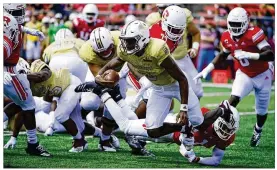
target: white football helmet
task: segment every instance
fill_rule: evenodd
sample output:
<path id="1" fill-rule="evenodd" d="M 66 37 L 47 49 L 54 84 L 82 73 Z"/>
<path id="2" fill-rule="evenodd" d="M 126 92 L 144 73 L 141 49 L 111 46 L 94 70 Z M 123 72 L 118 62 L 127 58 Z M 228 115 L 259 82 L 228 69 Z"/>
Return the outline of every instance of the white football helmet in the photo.
<path id="1" fill-rule="evenodd" d="M 42 23 L 45 24 L 49 24 L 50 22 L 50 17 L 46 16 L 42 18 Z"/>
<path id="2" fill-rule="evenodd" d="M 78 13 L 72 12 L 69 16 L 69 20 L 72 21 L 76 18 L 78 17 Z"/>
<path id="3" fill-rule="evenodd" d="M 85 22 L 91 23 L 96 21 L 99 13 L 97 6 L 94 4 L 87 4 L 83 9 L 82 13 L 84 18 L 87 21 Z"/>
<path id="4" fill-rule="evenodd" d="M 179 7 L 180 6 L 172 5 L 174 6 L 170 6 L 165 9 L 162 15 L 162 30 L 165 31 L 165 34 L 167 38 L 173 41 L 176 41 L 180 39 L 184 33 L 184 29 L 186 28 L 186 15 L 184 9 Z"/>
<path id="5" fill-rule="evenodd" d="M 222 140 L 228 140 L 232 135 L 236 133 L 239 128 L 239 121 L 240 119 L 239 114 L 236 108 L 232 106 L 230 106 L 230 108 L 232 112 L 230 119 L 230 122 L 225 121 L 224 119 L 220 117 L 214 122 L 213 126 L 216 133 Z"/>
<path id="6" fill-rule="evenodd" d="M 127 15 L 124 21 L 124 24 L 127 24 L 133 21 L 134 21 L 138 19 L 133 15 Z"/>
<path id="7" fill-rule="evenodd" d="M 239 36 L 243 34 L 248 29 L 249 23 L 249 18 L 247 12 L 244 8 L 239 7 L 235 7 L 237 8 L 232 9 L 228 15 L 227 20 L 227 25 L 229 33 L 233 36 Z"/>
<path id="8" fill-rule="evenodd" d="M 113 38 L 109 30 L 103 27 L 98 27 L 91 32 L 89 42 L 90 42 L 94 52 L 98 54 L 98 55 L 104 59 L 108 59 L 114 51 L 114 43 Z"/>
<path id="9" fill-rule="evenodd" d="M 54 38 L 55 38 L 55 41 L 57 41 L 67 38 L 74 38 L 74 35 L 69 29 L 65 28 L 61 28 L 63 29 L 59 29 Z"/>
<path id="10" fill-rule="evenodd" d="M 13 48 L 14 50 L 17 46 L 19 42 L 20 31 L 19 30 L 19 26 L 16 19 L 13 16 L 6 12 L 4 12 L 3 17 L 4 26 L 3 27 L 3 35 L 7 37 L 13 44 Z"/>
<path id="11" fill-rule="evenodd" d="M 149 28 L 146 23 L 143 22 L 138 20 L 136 20 L 132 22 L 125 25 L 124 26 L 119 37 L 120 41 L 121 41 L 120 46 L 120 50 L 125 52 L 128 54 L 133 54 L 139 51 L 145 47 L 148 43 L 150 40 L 150 33 Z"/>
<path id="12" fill-rule="evenodd" d="M 30 72 L 30 67 L 29 63 L 22 58 L 19 58 L 18 62 L 16 66 L 16 70 L 17 70 L 19 74 L 26 74 Z"/>
<path id="13" fill-rule="evenodd" d="M 24 24 L 25 13 L 26 5 L 27 4 L 11 3 L 6 3 L 8 4 L 3 4 L 4 10 L 10 14 L 16 19 L 18 24 Z"/>

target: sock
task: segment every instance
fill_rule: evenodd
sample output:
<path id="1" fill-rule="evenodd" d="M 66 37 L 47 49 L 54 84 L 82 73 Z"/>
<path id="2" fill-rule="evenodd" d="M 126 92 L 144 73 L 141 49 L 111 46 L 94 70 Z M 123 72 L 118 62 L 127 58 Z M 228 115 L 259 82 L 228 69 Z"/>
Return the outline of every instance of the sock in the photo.
<path id="1" fill-rule="evenodd" d="M 3 112 L 3 122 L 7 121 L 8 119 L 8 118 L 5 112 Z"/>
<path id="2" fill-rule="evenodd" d="M 110 135 L 104 135 L 102 132 L 101 136 L 101 140 L 104 141 L 110 139 Z"/>
<path id="3" fill-rule="evenodd" d="M 37 140 L 36 129 L 31 129 L 33 130 L 27 130 L 27 139 L 28 143 L 32 144 L 36 144 L 38 141 Z"/>
<path id="4" fill-rule="evenodd" d="M 96 127 L 94 127 L 95 129 L 95 131 L 93 135 L 99 137 L 103 136 L 102 135 L 102 130 L 100 128 Z"/>
<path id="5" fill-rule="evenodd" d="M 82 137 L 81 133 L 78 131 L 76 135 L 77 136 L 73 136 L 73 139 L 81 139 Z"/>
<path id="6" fill-rule="evenodd" d="M 256 124 L 255 126 L 256 130 L 261 131 L 263 127 L 259 127 L 257 123 Z"/>

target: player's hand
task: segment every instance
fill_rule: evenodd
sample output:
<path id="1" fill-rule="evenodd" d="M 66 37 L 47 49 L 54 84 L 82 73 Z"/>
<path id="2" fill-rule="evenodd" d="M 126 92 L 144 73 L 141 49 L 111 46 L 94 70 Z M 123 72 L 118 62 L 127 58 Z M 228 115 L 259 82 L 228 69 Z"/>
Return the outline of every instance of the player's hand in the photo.
<path id="1" fill-rule="evenodd" d="M 46 38 L 43 32 L 37 30 L 37 32 L 36 33 L 40 40 L 41 41 L 42 41 Z"/>
<path id="2" fill-rule="evenodd" d="M 205 79 L 210 72 L 215 68 L 213 63 L 211 63 L 206 67 L 201 71 L 201 72 L 196 75 L 193 79 L 195 82 L 197 84 L 200 78 L 204 78 Z"/>
<path id="3" fill-rule="evenodd" d="M 184 146 L 185 145 L 181 145 L 179 151 L 184 157 L 188 159 L 188 161 L 192 163 L 193 161 L 193 163 L 197 163 L 200 159 L 200 158 L 196 156 L 193 150 L 187 151 Z"/>
<path id="4" fill-rule="evenodd" d="M 89 92 L 93 91 L 94 87 L 96 86 L 94 82 L 87 82 L 83 83 L 79 85 L 75 88 L 75 92 L 77 93 L 82 92 Z"/>
<path id="5" fill-rule="evenodd" d="M 4 149 L 10 149 L 8 148 L 14 149 L 16 147 L 17 139 L 14 137 L 12 135 L 8 142 L 4 145 Z"/>
<path id="6" fill-rule="evenodd" d="M 183 111 L 180 111 L 176 117 L 176 121 L 177 123 L 181 123 L 183 125 L 188 125 L 189 123 L 187 115 L 187 112 Z"/>
<path id="7" fill-rule="evenodd" d="M 4 85 L 11 85 L 12 83 L 12 76 L 16 76 L 17 75 L 12 73 L 6 72 L 4 70 L 4 76 L 3 81 Z"/>
<path id="8" fill-rule="evenodd" d="M 197 56 L 198 50 L 194 48 L 192 48 L 188 50 L 188 54 L 191 58 L 195 58 Z"/>
<path id="9" fill-rule="evenodd" d="M 95 82 L 105 87 L 113 88 L 115 86 L 115 82 L 113 81 L 109 81 L 104 79 L 101 75 L 97 75 L 95 78 Z"/>

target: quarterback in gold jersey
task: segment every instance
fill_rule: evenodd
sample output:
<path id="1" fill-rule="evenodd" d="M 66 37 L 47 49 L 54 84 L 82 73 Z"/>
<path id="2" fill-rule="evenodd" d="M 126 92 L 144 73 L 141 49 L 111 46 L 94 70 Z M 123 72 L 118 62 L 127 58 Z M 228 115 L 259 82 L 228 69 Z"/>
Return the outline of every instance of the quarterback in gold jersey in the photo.
<path id="1" fill-rule="evenodd" d="M 168 4 L 157 4 L 158 9 L 159 7 L 159 12 L 152 13 L 148 15 L 146 19 L 146 23 L 150 26 L 157 24 L 160 20 L 162 23 L 162 30 L 165 31 L 164 40 L 168 39 L 177 43 L 177 48 L 172 52 L 172 56 L 180 68 L 182 70 L 185 72 L 193 90 L 199 99 L 203 96 L 203 90 L 201 81 L 194 82 L 193 79 L 198 73 L 196 69 L 191 60 L 191 58 L 196 57 L 198 52 L 200 40 L 200 31 L 193 22 L 193 17 L 191 11 L 186 8 L 182 8 L 187 20 L 176 20 L 176 15 L 180 15 L 176 9 L 176 5 Z M 181 22 L 185 22 L 186 26 L 182 32 L 182 34 L 178 34 L 174 33 L 174 28 L 179 26 Z M 192 48 L 188 49 L 189 45 L 187 39 L 189 33 L 192 37 Z"/>
<path id="2" fill-rule="evenodd" d="M 66 29 L 60 29 L 55 36 L 55 41 L 52 43 L 44 50 L 42 58 L 48 65 L 49 62 L 49 67 L 52 69 L 57 70 L 65 68 L 69 69 L 70 73 L 77 77 L 83 82 L 84 82 L 87 74 L 88 68 L 87 64 L 79 57 L 79 50 L 84 43 L 84 41 L 80 39 L 74 37 L 73 33 L 68 29 L 64 28 Z"/>
<path id="3" fill-rule="evenodd" d="M 201 125 L 203 121 L 203 117 L 200 110 L 200 106 L 197 97 L 189 86 L 186 76 L 182 72 L 171 57 L 169 49 L 165 41 L 154 38 L 150 38 L 149 27 L 143 22 L 137 20 L 125 25 L 120 34 L 120 44 L 117 51 L 117 57 L 112 60 L 108 63 L 100 70 L 99 75 L 103 74 L 106 70 L 114 68 L 124 64 L 125 61 L 133 66 L 134 70 L 147 77 L 152 82 L 151 93 L 148 100 L 147 105 L 146 118 L 145 122 L 148 135 L 153 138 L 157 138 L 168 134 L 172 132 L 179 131 L 185 132 L 186 127 L 191 123 L 194 127 Z M 172 98 L 176 98 L 180 100 L 181 104 L 178 123 L 164 123 L 164 119 L 169 112 Z M 187 137 L 182 135 L 182 139 Z M 182 140 L 185 145 L 186 141 Z"/>
<path id="4" fill-rule="evenodd" d="M 84 124 L 80 112 L 80 107 L 79 103 L 80 95 L 74 92 L 75 87 L 79 85 L 82 82 L 75 76 L 70 74 L 69 70 L 67 69 L 54 70 L 52 71 L 47 64 L 40 60 L 35 60 L 31 66 L 30 71 L 27 75 L 33 95 L 39 97 L 43 97 L 44 100 L 49 103 L 49 108 L 52 101 L 56 99 L 57 106 L 54 111 L 54 115 L 55 119 L 50 125 L 49 128 L 53 128 L 55 120 L 63 125 L 67 132 L 72 136 L 74 140 L 72 149 L 69 150 L 69 152 L 80 152 L 87 148 L 87 143 L 84 139 L 81 134 L 84 129 Z M 19 128 L 22 126 L 18 126 Z"/>

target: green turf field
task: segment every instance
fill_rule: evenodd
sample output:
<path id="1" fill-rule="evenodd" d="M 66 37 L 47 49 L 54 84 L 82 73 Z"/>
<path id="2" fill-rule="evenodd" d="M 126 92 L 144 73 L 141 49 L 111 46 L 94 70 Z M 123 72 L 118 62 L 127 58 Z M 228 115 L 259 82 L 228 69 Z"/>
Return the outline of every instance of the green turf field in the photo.
<path id="1" fill-rule="evenodd" d="M 71 139 L 69 135 L 63 134 L 56 134 L 50 138 L 39 135 L 40 142 L 55 156 L 52 158 L 44 158 L 27 156 L 24 150 L 26 143 L 26 139 L 25 135 L 19 136 L 16 150 L 4 150 L 4 166 L 14 168 L 204 168 L 205 166 L 194 164 L 189 164 L 186 159 L 184 159 L 178 151 L 178 147 L 176 144 L 160 143 L 151 142 L 146 147 L 156 155 L 156 159 L 136 156 L 131 156 L 129 148 L 122 138 L 120 138 L 121 144 L 121 149 L 116 153 L 109 153 L 99 152 L 97 148 L 99 140 L 98 138 L 87 138 L 89 145 L 89 149 L 82 153 L 70 153 L 66 152 L 71 148 Z M 270 113 L 264 128 L 262 139 L 259 147 L 255 148 L 251 148 L 249 145 L 250 138 L 252 134 L 253 126 L 256 121 L 256 115 L 241 115 L 240 128 L 237 134 L 235 141 L 226 151 L 223 161 L 219 167 L 222 168 L 274 168 L 275 153 L 275 118 L 274 113 Z M 216 92 L 224 92 L 218 96 L 211 96 L 209 95 L 201 99 L 201 106 L 206 106 L 213 108 L 224 99 L 228 99 L 230 90 L 222 88 L 205 88 L 205 94 L 210 94 Z M 254 112 L 254 96 L 250 95 L 241 102 L 238 107 L 239 112 Z M 195 151 L 198 156 L 210 156 L 212 150 L 201 147 L 195 147 Z M 275 101 L 274 96 L 275 92 L 272 92 L 271 100 L 269 110 L 274 110 L 274 105 Z M 5 136 L 4 138 L 4 142 L 8 141 L 9 137 Z"/>

